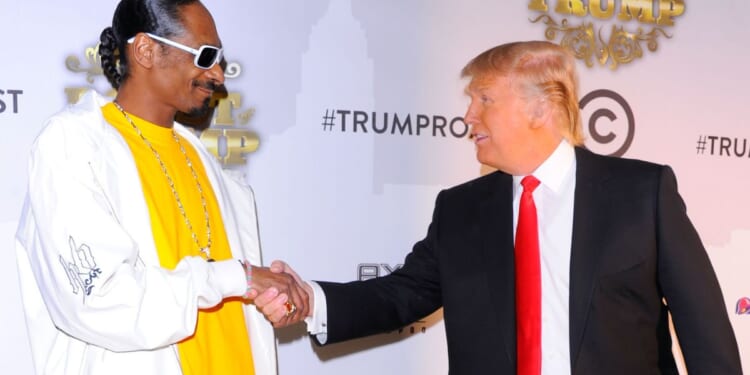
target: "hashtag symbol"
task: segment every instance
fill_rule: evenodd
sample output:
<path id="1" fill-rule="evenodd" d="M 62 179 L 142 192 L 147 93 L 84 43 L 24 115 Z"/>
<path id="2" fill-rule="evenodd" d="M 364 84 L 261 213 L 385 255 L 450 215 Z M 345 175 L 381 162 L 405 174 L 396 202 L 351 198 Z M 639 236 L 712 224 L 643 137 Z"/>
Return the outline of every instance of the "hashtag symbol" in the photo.
<path id="1" fill-rule="evenodd" d="M 697 152 L 697 154 L 703 154 L 705 150 L 706 146 L 706 136 L 701 136 L 699 135 L 696 148 Z"/>
<path id="2" fill-rule="evenodd" d="M 323 115 L 323 120 L 322 124 L 324 132 L 325 131 L 330 131 L 333 129 L 335 118 L 335 110 L 331 109 L 330 112 L 327 108 L 324 117 Z"/>

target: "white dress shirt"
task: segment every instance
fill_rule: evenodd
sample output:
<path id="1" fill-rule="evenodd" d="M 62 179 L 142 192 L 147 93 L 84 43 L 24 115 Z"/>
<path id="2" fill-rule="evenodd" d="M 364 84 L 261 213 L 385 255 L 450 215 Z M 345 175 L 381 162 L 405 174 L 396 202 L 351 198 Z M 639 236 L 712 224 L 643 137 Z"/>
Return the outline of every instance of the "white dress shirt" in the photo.
<path id="1" fill-rule="evenodd" d="M 576 164 L 574 148 L 564 139 L 549 157 L 532 173 L 542 184 L 532 193 L 537 210 L 540 252 L 542 295 L 542 375 L 570 374 L 569 313 L 569 279 L 573 218 Z M 327 306 L 322 288 L 316 282 L 310 282 L 314 292 L 313 316 L 305 319 L 309 331 L 323 344 L 327 339 Z M 513 222 L 514 234 L 517 225 L 520 197 L 523 189 L 520 183 L 523 176 L 513 176 Z"/>
<path id="2" fill-rule="evenodd" d="M 540 254 L 542 301 L 542 337 L 541 341 L 542 351 L 542 375 L 570 374 L 569 307 L 570 264 L 576 167 L 574 148 L 566 141 L 562 141 L 551 155 L 531 174 L 542 183 L 533 193 L 537 214 Z M 513 184 L 514 234 L 517 226 L 519 204 L 523 188 L 520 183 L 524 176 L 513 176 Z"/>

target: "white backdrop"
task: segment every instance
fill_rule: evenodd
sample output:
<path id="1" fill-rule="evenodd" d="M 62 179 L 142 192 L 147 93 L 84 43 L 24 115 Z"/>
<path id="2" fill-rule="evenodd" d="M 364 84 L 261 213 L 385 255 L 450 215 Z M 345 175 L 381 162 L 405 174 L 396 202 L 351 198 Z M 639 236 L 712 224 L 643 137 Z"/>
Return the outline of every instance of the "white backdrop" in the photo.
<path id="1" fill-rule="evenodd" d="M 623 148 L 628 132 L 627 112 L 617 101 L 601 97 L 584 106 L 584 121 L 595 118 L 595 133 L 615 135 L 613 142 L 603 144 L 590 135 L 586 146 L 599 153 L 612 153 L 621 148 L 626 157 L 641 158 L 674 166 L 690 215 L 703 238 L 717 271 L 744 361 L 750 363 L 750 316 L 736 313 L 736 302 L 749 294 L 746 269 L 750 266 L 750 226 L 746 218 L 750 205 L 746 192 L 750 190 L 747 93 L 750 59 L 747 1 L 662 1 L 667 7 L 684 4 L 684 12 L 673 17 L 673 26 L 584 15 L 580 17 L 554 12 L 557 1 L 550 1 L 548 13 L 530 10 L 528 0 L 400 1 L 307 0 L 280 2 L 205 0 L 214 15 L 229 61 L 239 68 L 226 83 L 234 101 L 221 113 L 218 129 L 247 135 L 246 143 L 256 136 L 261 146 L 242 163 L 230 167 L 244 170 L 257 195 L 265 262 L 279 258 L 289 261 L 305 278 L 344 281 L 384 274 L 398 265 L 413 243 L 425 234 L 437 191 L 481 175 L 470 142 L 460 136 L 464 129 L 460 119 L 467 104 L 459 71 L 470 58 L 493 45 L 517 40 L 544 39 L 546 25 L 531 21 L 544 14 L 560 24 L 566 18 L 572 27 L 587 22 L 606 40 L 614 25 L 632 33 L 662 27 L 655 52 L 641 41 L 642 57 L 618 66 L 579 63 L 582 96 L 600 90 L 615 92 L 632 109 L 632 143 Z M 110 23 L 116 0 L 80 0 L 76 2 L 0 0 L 0 132 L 0 252 L 0 300 L 0 368 L 11 374 L 31 374 L 32 368 L 18 291 L 13 236 L 25 189 L 25 164 L 29 146 L 46 118 L 69 101 L 66 90 L 91 86 L 106 91 L 106 82 L 85 57 L 86 49 L 95 46 L 102 29 Z M 447 373 L 447 354 L 440 313 L 399 331 L 323 348 L 313 347 L 301 326 L 278 331 L 280 374 L 432 374 Z M 614 118 L 597 117 L 600 109 L 610 110 Z M 619 10 L 623 0 L 604 2 Z"/>

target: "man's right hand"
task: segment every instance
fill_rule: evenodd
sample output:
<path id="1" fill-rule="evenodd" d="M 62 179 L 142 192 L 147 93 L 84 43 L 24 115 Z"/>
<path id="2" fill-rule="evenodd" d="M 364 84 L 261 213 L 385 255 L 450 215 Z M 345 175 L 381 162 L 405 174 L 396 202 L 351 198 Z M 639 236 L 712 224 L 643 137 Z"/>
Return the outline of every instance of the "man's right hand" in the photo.
<path id="1" fill-rule="evenodd" d="M 296 323 L 312 315 L 314 303 L 313 291 L 309 284 L 301 280 L 294 270 L 286 263 L 278 260 L 273 262 L 269 268 L 253 267 L 253 277 L 252 290 L 250 295 L 256 306 L 276 328 L 283 327 Z M 287 301 L 292 303 L 297 307 L 295 312 L 289 315 Z M 289 280 L 293 282 L 281 281 L 282 289 L 274 285 L 281 280 Z M 257 285 L 255 279 L 260 276 Z M 260 275 L 256 274 L 257 269 Z"/>

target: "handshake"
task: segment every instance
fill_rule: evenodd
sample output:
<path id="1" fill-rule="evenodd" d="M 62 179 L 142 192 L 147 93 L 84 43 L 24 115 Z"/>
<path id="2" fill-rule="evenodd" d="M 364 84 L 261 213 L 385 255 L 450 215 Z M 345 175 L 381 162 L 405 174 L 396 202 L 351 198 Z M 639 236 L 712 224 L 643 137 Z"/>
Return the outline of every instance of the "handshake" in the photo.
<path id="1" fill-rule="evenodd" d="M 260 267 L 252 266 L 250 285 L 250 290 L 246 296 L 250 299 L 272 324 L 276 328 L 284 327 L 298 322 L 312 315 L 314 298 L 312 286 L 301 280 L 294 270 L 284 262 L 276 260 L 268 267 Z"/>

